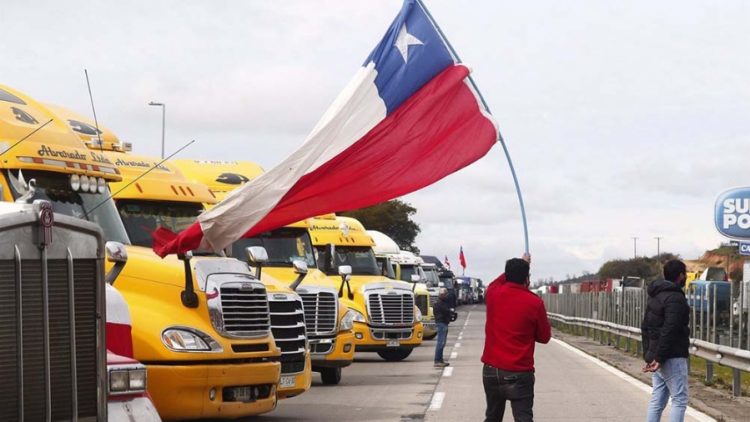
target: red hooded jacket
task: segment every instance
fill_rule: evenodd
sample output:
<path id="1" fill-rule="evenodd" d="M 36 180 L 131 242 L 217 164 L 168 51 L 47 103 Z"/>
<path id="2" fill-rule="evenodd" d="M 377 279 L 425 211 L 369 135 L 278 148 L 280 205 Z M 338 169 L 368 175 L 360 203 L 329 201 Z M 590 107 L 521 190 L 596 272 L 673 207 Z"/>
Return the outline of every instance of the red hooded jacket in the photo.
<path id="1" fill-rule="evenodd" d="M 482 362 L 493 367 L 507 371 L 520 372 L 534 371 L 534 358 L 535 342 L 548 343 L 551 337 L 551 331 L 543 301 L 523 285 L 506 281 L 504 273 L 489 285 L 485 293 L 486 308 L 485 343 Z"/>

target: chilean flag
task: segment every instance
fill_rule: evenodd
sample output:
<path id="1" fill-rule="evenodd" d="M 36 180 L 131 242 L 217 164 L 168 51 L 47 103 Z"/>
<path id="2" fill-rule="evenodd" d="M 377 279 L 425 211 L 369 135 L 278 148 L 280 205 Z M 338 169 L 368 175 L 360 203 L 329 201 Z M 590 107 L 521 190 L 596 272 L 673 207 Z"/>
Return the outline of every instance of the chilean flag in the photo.
<path id="1" fill-rule="evenodd" d="M 460 250 L 459 259 L 461 267 L 465 270 L 467 266 L 465 257 L 462 246 L 461 245 Z"/>
<path id="2" fill-rule="evenodd" d="M 154 233 L 154 250 L 161 256 L 197 249 L 221 250 L 241 237 L 248 237 L 317 215 L 366 207 L 404 195 L 429 185 L 483 157 L 500 137 L 497 127 L 469 77 L 470 70 L 458 61 L 420 1 L 405 0 L 401 10 L 382 39 L 347 86 L 330 107 L 302 145 L 279 165 L 232 192 L 222 202 L 200 216 L 197 222 L 178 235 L 161 228 Z"/>

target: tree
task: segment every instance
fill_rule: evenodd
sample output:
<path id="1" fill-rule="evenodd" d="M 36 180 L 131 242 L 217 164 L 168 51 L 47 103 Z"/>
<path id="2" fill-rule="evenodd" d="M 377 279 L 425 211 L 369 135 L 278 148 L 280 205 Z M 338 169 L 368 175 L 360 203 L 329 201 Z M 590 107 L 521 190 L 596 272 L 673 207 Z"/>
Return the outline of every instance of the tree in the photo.
<path id="1" fill-rule="evenodd" d="M 351 211 L 339 213 L 340 215 L 352 217 L 358 220 L 368 229 L 380 231 L 393 239 L 401 249 L 411 251 L 418 254 L 419 250 L 414 244 L 417 236 L 421 230 L 418 224 L 411 220 L 411 216 L 417 213 L 417 209 L 409 204 L 400 200 L 396 199 L 369 207 Z"/>
<path id="2" fill-rule="evenodd" d="M 618 259 L 605 262 L 601 267 L 598 273 L 600 278 L 620 278 L 630 276 L 638 277 L 650 280 L 661 277 L 661 266 L 658 260 L 652 258 L 640 257 L 624 260 Z"/>

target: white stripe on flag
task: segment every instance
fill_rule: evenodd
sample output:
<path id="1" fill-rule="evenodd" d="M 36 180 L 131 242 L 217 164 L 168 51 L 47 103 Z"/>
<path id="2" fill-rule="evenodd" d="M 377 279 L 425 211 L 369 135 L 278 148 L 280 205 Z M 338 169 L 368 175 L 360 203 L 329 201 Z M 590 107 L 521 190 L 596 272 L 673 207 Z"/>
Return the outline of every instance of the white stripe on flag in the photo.
<path id="1" fill-rule="evenodd" d="M 384 102 L 379 96 L 374 81 L 378 73 L 371 62 L 367 67 L 362 67 L 325 113 L 301 147 L 294 152 L 281 163 L 243 186 L 233 191 L 221 202 L 197 218 L 204 236 L 202 245 L 215 250 L 223 249 L 237 239 L 239 234 L 244 234 L 264 218 L 293 186 L 305 175 L 315 170 L 338 155 L 360 139 L 386 117 L 387 110 Z M 252 208 L 246 205 L 252 203 Z"/>

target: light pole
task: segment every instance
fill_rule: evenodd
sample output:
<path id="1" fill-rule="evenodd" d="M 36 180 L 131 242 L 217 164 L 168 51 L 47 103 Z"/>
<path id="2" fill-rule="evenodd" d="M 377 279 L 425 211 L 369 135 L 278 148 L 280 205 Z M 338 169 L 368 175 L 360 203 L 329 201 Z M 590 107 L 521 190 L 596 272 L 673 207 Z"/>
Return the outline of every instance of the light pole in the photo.
<path id="1" fill-rule="evenodd" d="M 657 260 L 661 259 L 660 258 L 660 240 L 663 238 L 658 236 L 654 238 L 657 240 Z"/>
<path id="2" fill-rule="evenodd" d="M 158 106 L 162 108 L 162 133 L 161 154 L 161 158 L 163 159 L 165 155 L 165 123 L 166 105 L 163 103 L 151 101 L 147 105 L 154 106 Z"/>
<path id="3" fill-rule="evenodd" d="M 636 237 L 632 237 L 633 241 L 634 253 L 634 259 L 638 258 L 637 257 L 637 240 L 640 238 Z"/>

